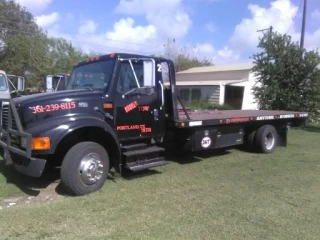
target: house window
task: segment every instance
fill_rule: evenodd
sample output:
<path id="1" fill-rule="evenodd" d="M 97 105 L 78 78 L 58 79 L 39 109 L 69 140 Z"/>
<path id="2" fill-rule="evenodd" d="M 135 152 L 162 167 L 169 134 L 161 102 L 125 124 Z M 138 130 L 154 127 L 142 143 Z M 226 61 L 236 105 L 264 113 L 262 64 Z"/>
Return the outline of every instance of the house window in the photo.
<path id="1" fill-rule="evenodd" d="M 181 101 L 187 102 L 189 101 L 196 100 L 200 100 L 202 96 L 201 93 L 201 89 L 197 88 L 183 88 L 179 89 L 179 94 Z"/>
<path id="2" fill-rule="evenodd" d="M 179 93 L 181 101 L 185 102 L 189 101 L 190 95 L 190 89 L 180 89 Z"/>
<path id="3" fill-rule="evenodd" d="M 201 98 L 201 90 L 199 89 L 192 89 L 191 94 L 191 100 L 200 100 Z"/>

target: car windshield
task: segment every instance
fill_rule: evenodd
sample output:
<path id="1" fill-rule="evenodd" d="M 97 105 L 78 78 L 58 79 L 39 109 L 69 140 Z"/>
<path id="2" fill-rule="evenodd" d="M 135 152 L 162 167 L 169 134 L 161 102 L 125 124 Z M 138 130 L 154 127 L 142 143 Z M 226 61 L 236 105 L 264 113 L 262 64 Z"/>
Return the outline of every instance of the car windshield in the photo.
<path id="1" fill-rule="evenodd" d="M 7 83 L 5 77 L 6 76 L 0 73 L 0 91 L 6 91 L 7 89 Z"/>
<path id="2" fill-rule="evenodd" d="M 93 62 L 75 67 L 71 75 L 70 80 L 66 88 L 68 90 L 83 88 L 100 89 L 105 89 L 109 86 L 113 72 L 114 62 L 114 58 L 109 60 L 105 60 Z"/>

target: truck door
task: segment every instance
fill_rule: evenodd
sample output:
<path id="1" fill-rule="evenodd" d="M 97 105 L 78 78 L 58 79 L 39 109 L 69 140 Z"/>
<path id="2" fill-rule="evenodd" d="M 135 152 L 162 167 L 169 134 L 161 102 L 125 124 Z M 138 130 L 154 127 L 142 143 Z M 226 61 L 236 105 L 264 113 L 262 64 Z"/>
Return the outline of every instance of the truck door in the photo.
<path id="1" fill-rule="evenodd" d="M 163 132 L 164 119 L 161 118 L 162 114 L 160 113 L 163 109 L 163 103 L 162 99 L 163 95 L 163 87 L 162 82 L 157 80 L 155 61 L 152 59 L 146 58 L 148 59 L 121 59 L 118 74 L 117 81 L 115 85 L 115 90 L 114 103 L 116 110 L 115 126 L 119 139 L 127 139 L 162 136 Z"/>

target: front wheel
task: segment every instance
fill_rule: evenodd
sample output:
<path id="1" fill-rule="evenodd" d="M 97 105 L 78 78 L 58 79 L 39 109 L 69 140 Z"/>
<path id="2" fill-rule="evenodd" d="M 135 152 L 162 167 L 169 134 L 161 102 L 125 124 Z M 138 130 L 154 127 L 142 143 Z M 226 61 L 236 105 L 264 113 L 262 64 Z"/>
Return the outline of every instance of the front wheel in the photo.
<path id="1" fill-rule="evenodd" d="M 94 142 L 82 142 L 73 146 L 67 153 L 63 160 L 61 168 L 61 180 L 63 184 L 67 191 L 74 195 L 80 196 L 81 195 L 85 195 L 98 190 L 103 186 L 107 177 L 109 169 L 109 157 L 107 152 L 103 146 Z"/>

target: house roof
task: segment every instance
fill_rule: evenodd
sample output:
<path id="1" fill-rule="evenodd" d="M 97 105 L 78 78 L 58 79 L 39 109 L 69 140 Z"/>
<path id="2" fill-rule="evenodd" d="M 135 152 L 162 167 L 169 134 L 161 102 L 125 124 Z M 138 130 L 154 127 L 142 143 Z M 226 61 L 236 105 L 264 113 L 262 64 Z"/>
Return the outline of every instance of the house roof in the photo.
<path id="1" fill-rule="evenodd" d="M 178 72 L 175 74 L 183 74 L 202 73 L 217 72 L 234 71 L 245 70 L 249 70 L 255 65 L 251 62 L 246 62 L 248 63 L 231 64 L 225 65 L 218 65 L 202 67 L 197 67 L 191 68 L 187 70 Z"/>
<path id="2" fill-rule="evenodd" d="M 244 79 L 240 79 L 238 80 L 220 80 L 202 81 L 177 81 L 176 84 L 178 86 L 220 86 L 220 84 L 223 85 L 230 85 L 237 84 L 245 82 L 247 82 L 248 81 Z M 169 81 L 163 84 L 166 85 L 170 85 Z"/>

